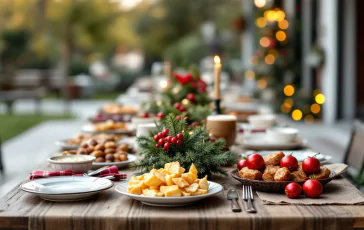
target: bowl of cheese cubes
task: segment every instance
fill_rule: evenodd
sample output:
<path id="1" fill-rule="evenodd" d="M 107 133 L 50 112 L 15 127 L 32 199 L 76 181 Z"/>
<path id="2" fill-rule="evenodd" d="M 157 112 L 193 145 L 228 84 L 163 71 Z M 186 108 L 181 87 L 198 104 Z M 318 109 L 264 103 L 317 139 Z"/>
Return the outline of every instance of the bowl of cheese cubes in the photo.
<path id="1" fill-rule="evenodd" d="M 219 184 L 207 180 L 207 175 L 203 178 L 199 179 L 197 169 L 194 164 L 191 165 L 188 172 L 186 172 L 185 168 L 181 167 L 179 162 L 165 163 L 164 168 L 158 169 L 153 169 L 149 172 L 139 176 L 133 176 L 130 181 L 121 183 L 115 187 L 115 190 L 120 193 L 148 205 L 159 206 L 165 206 L 170 207 L 187 205 L 206 198 L 222 191 L 223 187 Z"/>

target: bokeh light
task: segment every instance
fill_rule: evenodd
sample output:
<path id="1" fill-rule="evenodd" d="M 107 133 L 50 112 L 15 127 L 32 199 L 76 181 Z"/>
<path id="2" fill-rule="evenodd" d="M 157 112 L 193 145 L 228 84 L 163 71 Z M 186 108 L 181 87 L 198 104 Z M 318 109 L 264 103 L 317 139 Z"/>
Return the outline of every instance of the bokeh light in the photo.
<path id="1" fill-rule="evenodd" d="M 269 38 L 265 37 L 262 37 L 260 40 L 260 45 L 263 47 L 268 47 L 270 45 L 270 41 Z"/>
<path id="2" fill-rule="evenodd" d="M 253 80 L 255 77 L 255 72 L 251 70 L 247 70 L 245 73 L 245 75 L 246 79 L 251 80 Z"/>
<path id="3" fill-rule="evenodd" d="M 320 93 L 315 96 L 315 101 L 319 104 L 323 104 L 325 101 L 325 96 L 322 94 Z"/>
<path id="4" fill-rule="evenodd" d="M 287 106 L 287 103 L 285 103 L 281 105 L 281 111 L 284 113 L 289 113 L 290 112 L 292 107 Z"/>
<path id="5" fill-rule="evenodd" d="M 286 103 L 290 105 L 291 106 L 295 105 L 294 104 L 294 102 L 292 98 L 286 98 L 284 101 L 284 103 Z"/>
<path id="6" fill-rule="evenodd" d="M 275 20 L 279 22 L 280 21 L 284 20 L 285 16 L 285 13 L 281 10 L 279 10 L 275 12 Z"/>
<path id="7" fill-rule="evenodd" d="M 163 89 L 167 88 L 168 87 L 168 83 L 167 80 L 162 80 L 159 84 L 159 86 Z"/>
<path id="8" fill-rule="evenodd" d="M 311 107 L 311 112 L 315 114 L 319 113 L 321 109 L 320 105 L 315 103 L 316 104 L 312 104 Z"/>
<path id="9" fill-rule="evenodd" d="M 266 0 L 254 0 L 254 3 L 256 7 L 261 8 L 265 6 L 266 4 Z"/>
<path id="10" fill-rule="evenodd" d="M 263 89 L 267 87 L 267 81 L 265 79 L 261 79 L 257 81 L 257 86 L 259 89 Z"/>
<path id="11" fill-rule="evenodd" d="M 293 86 L 291 85 L 287 85 L 283 88 L 285 89 L 283 90 L 285 95 L 288 96 L 292 96 L 294 94 L 295 90 Z"/>
<path id="12" fill-rule="evenodd" d="M 277 40 L 282 42 L 283 41 L 286 39 L 286 33 L 283 31 L 278 31 L 276 34 L 276 38 Z"/>
<path id="13" fill-rule="evenodd" d="M 293 111 L 291 115 L 292 115 L 292 119 L 296 120 L 297 121 L 302 119 L 302 114 L 301 110 L 297 109 Z"/>
<path id="14" fill-rule="evenodd" d="M 270 49 L 269 48 L 268 53 L 274 55 L 276 58 L 279 54 L 279 52 L 275 49 Z"/>
<path id="15" fill-rule="evenodd" d="M 267 54 L 269 55 L 266 55 L 265 60 L 266 64 L 271 65 L 275 62 L 275 56 L 271 54 Z"/>
<path id="16" fill-rule="evenodd" d="M 257 26 L 261 28 L 265 27 L 267 23 L 266 19 L 263 17 L 259 17 L 258 19 L 257 17 L 256 24 Z"/>
<path id="17" fill-rule="evenodd" d="M 303 108 L 303 114 L 309 114 L 311 112 L 310 105 L 305 105 Z"/>
<path id="18" fill-rule="evenodd" d="M 312 124 L 314 121 L 314 117 L 311 115 L 306 115 L 304 118 L 304 122 L 307 124 Z"/>
<path id="19" fill-rule="evenodd" d="M 185 98 L 185 99 L 182 100 L 182 104 L 185 105 L 189 104 L 189 100 Z"/>
<path id="20" fill-rule="evenodd" d="M 275 21 L 276 19 L 276 14 L 273 10 L 269 10 L 268 12 L 267 10 L 265 14 L 264 12 L 264 15 L 268 21 Z"/>
<path id="21" fill-rule="evenodd" d="M 278 27 L 283 30 L 288 28 L 289 24 L 287 20 L 283 20 L 278 22 Z"/>

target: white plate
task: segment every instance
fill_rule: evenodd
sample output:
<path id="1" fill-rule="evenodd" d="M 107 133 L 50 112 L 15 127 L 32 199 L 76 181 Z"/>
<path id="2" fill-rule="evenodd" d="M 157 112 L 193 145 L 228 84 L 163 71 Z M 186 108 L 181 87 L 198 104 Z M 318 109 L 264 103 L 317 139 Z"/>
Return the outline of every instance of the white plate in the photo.
<path id="1" fill-rule="evenodd" d="M 120 162 L 93 162 L 92 169 L 97 169 L 106 166 L 111 166 L 115 165 L 119 168 L 123 168 L 127 166 L 131 163 L 136 161 L 137 159 L 137 157 L 136 156 L 132 154 L 128 154 L 128 160 Z"/>
<path id="2" fill-rule="evenodd" d="M 60 141 L 56 141 L 55 144 L 64 150 L 74 150 L 78 149 L 80 145 L 76 144 L 75 145 L 69 144 L 68 145 L 67 140 L 58 140 Z"/>
<path id="3" fill-rule="evenodd" d="M 242 141 L 242 143 L 246 149 L 259 150 L 271 150 L 278 149 L 283 150 L 296 149 L 301 147 L 307 144 L 307 140 L 302 138 L 296 138 L 293 142 L 287 143 L 276 143 L 268 141 L 266 137 L 266 134 L 260 133 L 255 133 L 245 137 Z"/>
<path id="4" fill-rule="evenodd" d="M 112 130 L 96 131 L 92 123 L 87 123 L 82 127 L 82 131 L 86 133 L 91 133 L 95 134 L 99 133 L 116 134 L 132 134 L 133 132 L 133 131 L 130 126 L 132 125 L 128 124 L 126 125 L 126 129 L 116 129 Z"/>
<path id="5" fill-rule="evenodd" d="M 39 195 L 42 199 L 53 201 L 74 201 L 87 199 L 100 192 L 101 191 L 111 188 L 113 184 L 110 180 L 102 178 L 93 177 L 75 176 L 61 176 L 59 177 L 54 177 L 39 179 L 22 184 L 20 187 L 23 191 Z"/>
<path id="6" fill-rule="evenodd" d="M 285 155 L 289 155 L 293 152 L 293 156 L 299 161 L 297 162 L 301 162 L 304 160 L 308 157 L 312 157 L 312 156 L 316 155 L 316 157 L 321 163 L 326 162 L 331 159 L 331 156 L 326 156 L 322 154 L 318 154 L 318 152 L 316 152 L 309 150 L 285 150 L 287 151 L 282 151 Z M 271 151 L 248 151 L 241 154 L 244 157 L 248 157 L 246 156 L 250 155 L 254 153 L 257 153 L 263 156 L 265 156 L 272 153 L 281 150 L 273 150 Z"/>
<path id="7" fill-rule="evenodd" d="M 209 185 L 209 189 L 207 194 L 201 195 L 192 196 L 178 197 L 147 197 L 149 196 L 130 194 L 127 190 L 128 182 L 123 182 L 119 184 L 115 187 L 115 190 L 120 193 L 133 199 L 138 200 L 147 205 L 156 206 L 172 207 L 189 205 L 190 204 L 206 198 L 214 195 L 222 191 L 223 187 L 219 184 L 214 182 L 208 181 Z"/>

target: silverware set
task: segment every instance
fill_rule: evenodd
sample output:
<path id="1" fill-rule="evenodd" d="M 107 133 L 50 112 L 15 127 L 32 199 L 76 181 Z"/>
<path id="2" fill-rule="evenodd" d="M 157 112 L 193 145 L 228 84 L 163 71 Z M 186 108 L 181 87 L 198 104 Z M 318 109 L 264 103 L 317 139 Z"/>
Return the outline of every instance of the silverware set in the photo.
<path id="1" fill-rule="evenodd" d="M 246 211 L 249 213 L 255 213 L 257 212 L 254 205 L 253 200 L 254 202 L 254 197 L 252 189 L 253 188 L 249 185 L 242 185 L 242 194 L 241 198 L 247 203 L 247 206 Z M 227 194 L 227 199 L 230 200 L 231 200 L 231 208 L 233 212 L 241 212 L 241 210 L 240 206 L 238 202 L 239 198 L 239 196 L 236 190 L 237 189 L 230 189 Z"/>

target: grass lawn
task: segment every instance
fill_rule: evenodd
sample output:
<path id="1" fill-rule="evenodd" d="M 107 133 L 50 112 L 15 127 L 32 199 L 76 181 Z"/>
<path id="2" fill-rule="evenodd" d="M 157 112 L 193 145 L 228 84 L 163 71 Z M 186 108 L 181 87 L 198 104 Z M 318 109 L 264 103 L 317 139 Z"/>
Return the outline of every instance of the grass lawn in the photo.
<path id="1" fill-rule="evenodd" d="M 71 119 L 72 119 L 72 115 L 45 115 L 23 114 L 16 114 L 10 115 L 0 114 L 0 137 L 3 142 L 17 135 L 18 135 L 28 129 L 44 121 L 52 120 Z"/>

